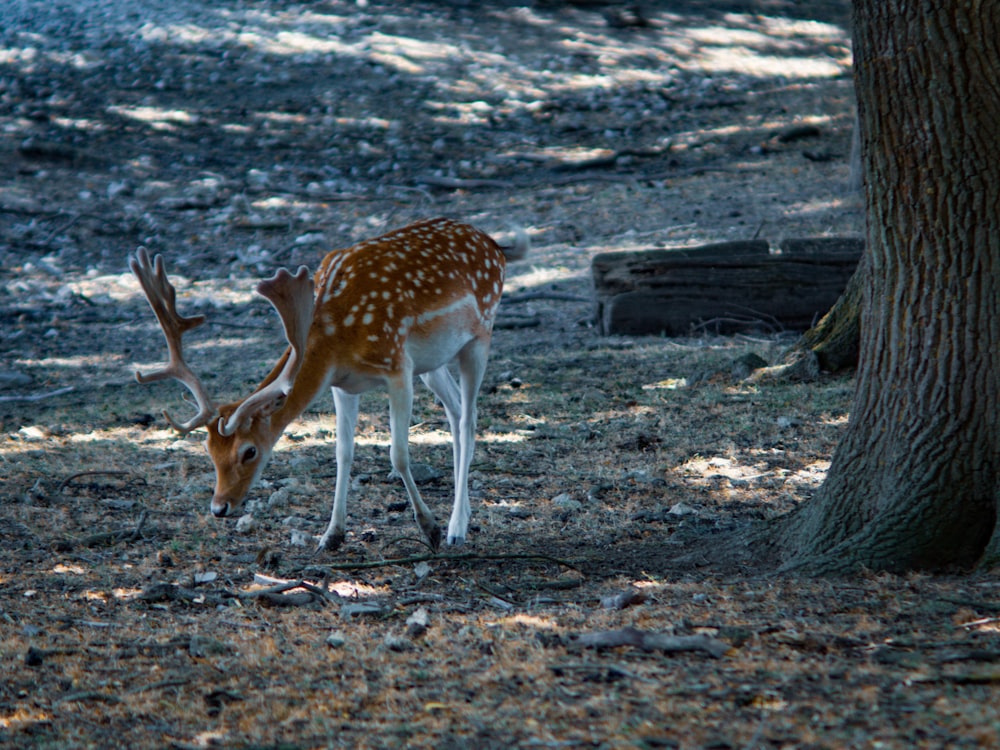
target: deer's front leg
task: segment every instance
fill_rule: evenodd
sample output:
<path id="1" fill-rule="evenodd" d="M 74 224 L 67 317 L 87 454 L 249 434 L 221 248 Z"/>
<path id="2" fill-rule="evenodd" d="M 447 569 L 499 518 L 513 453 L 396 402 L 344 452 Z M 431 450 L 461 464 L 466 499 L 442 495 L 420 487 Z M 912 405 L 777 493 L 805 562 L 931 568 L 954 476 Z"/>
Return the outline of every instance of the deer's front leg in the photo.
<path id="1" fill-rule="evenodd" d="M 336 413 L 336 456 L 337 470 L 334 503 L 330 522 L 318 545 L 318 549 L 335 550 L 343 543 L 346 533 L 346 507 L 347 495 L 350 483 L 350 473 L 354 455 L 355 432 L 359 408 L 360 397 L 332 387 Z"/>
<path id="2" fill-rule="evenodd" d="M 412 373 L 406 373 L 389 381 L 388 388 L 389 392 L 390 412 L 391 445 L 390 454 L 393 467 L 401 477 L 407 490 L 415 518 L 425 537 L 435 551 L 440 547 L 441 531 L 431 511 L 422 499 L 411 473 L 409 462 L 408 440 L 409 426 L 412 410 L 413 393 L 412 388 Z"/>

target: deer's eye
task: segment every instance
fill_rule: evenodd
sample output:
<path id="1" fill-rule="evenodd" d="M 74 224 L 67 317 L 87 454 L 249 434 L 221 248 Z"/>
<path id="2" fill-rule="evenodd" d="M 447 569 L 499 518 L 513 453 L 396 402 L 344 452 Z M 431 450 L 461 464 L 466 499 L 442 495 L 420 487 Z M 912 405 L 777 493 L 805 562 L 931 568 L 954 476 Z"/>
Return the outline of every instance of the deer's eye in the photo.
<path id="1" fill-rule="evenodd" d="M 241 449 L 240 458 L 241 463 L 247 463 L 255 460 L 258 456 L 258 452 L 255 446 L 251 444 L 247 444 Z"/>

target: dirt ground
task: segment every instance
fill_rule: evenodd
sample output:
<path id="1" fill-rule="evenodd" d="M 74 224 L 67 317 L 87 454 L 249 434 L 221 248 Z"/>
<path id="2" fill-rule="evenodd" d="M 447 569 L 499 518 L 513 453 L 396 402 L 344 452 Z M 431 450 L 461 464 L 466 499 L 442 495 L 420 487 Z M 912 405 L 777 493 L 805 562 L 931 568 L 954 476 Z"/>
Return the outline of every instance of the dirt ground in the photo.
<path id="1" fill-rule="evenodd" d="M 990 577 L 866 576 L 844 581 L 791 579 L 675 562 L 691 542 L 789 511 L 819 486 L 846 420 L 853 382 L 843 374 L 804 384 L 749 385 L 732 372 L 735 361 L 750 351 L 774 363 L 796 332 L 751 332 L 731 337 L 600 337 L 594 329 L 588 262 L 595 253 L 751 238 L 860 235 L 860 200 L 847 189 L 852 110 L 847 2 L 698 0 L 630 6 L 590 2 L 164 1 L 0 1 L 0 649 L 0 744 L 11 747 L 936 748 L 999 747 L 997 585 Z M 132 371 L 163 361 L 165 346 L 126 262 L 139 245 L 165 255 L 183 310 L 210 318 L 187 346 L 193 365 L 220 399 L 238 399 L 263 377 L 284 346 L 279 324 L 253 284 L 279 266 L 316 265 L 326 251 L 435 214 L 468 221 L 503 239 L 522 227 L 533 241 L 529 259 L 511 265 L 480 409 L 469 544 L 436 556 L 421 544 L 400 483 L 389 477 L 386 397 L 373 393 L 363 401 L 346 546 L 331 554 L 312 549 L 328 518 L 334 480 L 332 403 L 324 398 L 290 428 L 250 502 L 244 527 L 207 513 L 214 475 L 197 432 L 180 439 L 159 414 L 190 410 L 177 384 L 137 385 Z M 411 431 L 413 459 L 430 467 L 422 490 L 443 523 L 450 503 L 450 445 L 441 410 L 421 391 Z"/>

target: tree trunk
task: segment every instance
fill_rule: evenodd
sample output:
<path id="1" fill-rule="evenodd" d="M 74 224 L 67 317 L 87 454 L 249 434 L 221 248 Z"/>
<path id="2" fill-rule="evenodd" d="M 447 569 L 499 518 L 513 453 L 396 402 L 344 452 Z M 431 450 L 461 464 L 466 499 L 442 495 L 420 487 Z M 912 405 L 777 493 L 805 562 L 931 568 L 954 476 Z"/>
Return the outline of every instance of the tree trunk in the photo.
<path id="1" fill-rule="evenodd" d="M 863 285 L 860 356 L 850 424 L 834 456 L 828 477 L 815 496 L 780 523 L 773 538 L 787 568 L 841 573 L 861 567 L 885 570 L 967 568 L 1000 549 L 995 531 L 1000 490 L 1000 140 L 1000 4 L 973 0 L 855 0 L 855 65 L 865 183 L 869 272 Z"/>

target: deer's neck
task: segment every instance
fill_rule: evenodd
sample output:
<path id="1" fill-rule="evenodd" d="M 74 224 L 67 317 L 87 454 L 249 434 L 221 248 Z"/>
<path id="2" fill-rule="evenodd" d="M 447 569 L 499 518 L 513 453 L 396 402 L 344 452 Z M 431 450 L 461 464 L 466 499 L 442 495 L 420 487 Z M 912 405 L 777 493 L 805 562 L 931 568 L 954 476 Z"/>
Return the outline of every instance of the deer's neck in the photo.
<path id="1" fill-rule="evenodd" d="M 318 362 L 316 357 L 307 351 L 305 358 L 289 389 L 283 402 L 271 417 L 271 430 L 276 435 L 281 434 L 289 424 L 299 417 L 319 395 L 330 381 L 330 371 L 326 362 Z M 272 372 L 259 387 L 263 387 L 279 373 L 289 355 L 287 350 Z"/>

